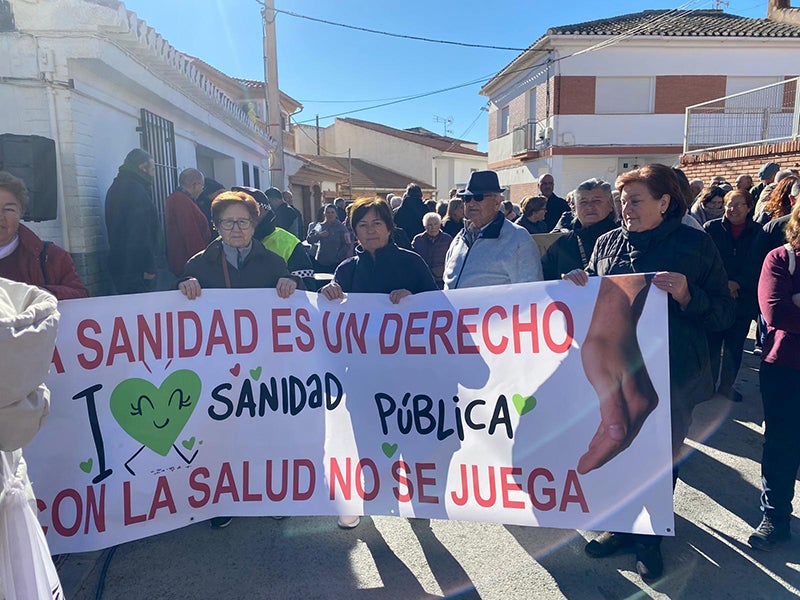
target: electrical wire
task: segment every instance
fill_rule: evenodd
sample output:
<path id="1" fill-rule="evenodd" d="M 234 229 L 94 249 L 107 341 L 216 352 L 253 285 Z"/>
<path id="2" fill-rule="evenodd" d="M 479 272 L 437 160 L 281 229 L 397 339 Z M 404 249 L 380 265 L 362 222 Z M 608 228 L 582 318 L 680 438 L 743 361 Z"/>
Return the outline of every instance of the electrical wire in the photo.
<path id="1" fill-rule="evenodd" d="M 508 51 L 527 52 L 531 48 L 524 48 L 478 44 L 438 39 L 400 34 L 379 30 L 346 24 L 309 16 L 281 9 L 273 8 L 274 12 L 281 14 L 328 25 L 379 35 L 396 38 L 403 39 L 463 47 L 498 50 Z M 264 3 L 260 0 L 254 0 L 263 7 Z"/>

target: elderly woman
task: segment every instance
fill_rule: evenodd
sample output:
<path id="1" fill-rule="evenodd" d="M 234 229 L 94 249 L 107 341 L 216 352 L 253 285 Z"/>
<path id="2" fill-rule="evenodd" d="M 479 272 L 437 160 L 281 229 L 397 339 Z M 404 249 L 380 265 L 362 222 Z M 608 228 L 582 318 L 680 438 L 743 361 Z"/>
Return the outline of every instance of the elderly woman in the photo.
<path id="1" fill-rule="evenodd" d="M 442 222 L 442 230 L 453 238 L 464 228 L 464 206 L 463 201 L 459 198 L 451 198 L 448 203 L 446 214 Z"/>
<path id="2" fill-rule="evenodd" d="M 333 281 L 320 289 L 319 293 L 331 300 L 342 299 L 345 293 L 354 292 L 388 294 L 391 302 L 396 304 L 409 295 L 436 290 L 437 286 L 428 266 L 418 254 L 398 247 L 391 240 L 391 233 L 394 228 L 393 214 L 387 202 L 378 198 L 360 198 L 348 208 L 349 218 L 359 245 L 356 250 L 356 255 L 342 262 L 335 271 Z M 359 516 L 339 516 L 338 526 L 344 529 L 356 528 L 360 521 Z M 361 416 L 356 407 L 350 406 L 351 418 L 357 421 Z"/>
<path id="3" fill-rule="evenodd" d="M 453 237 L 441 231 L 441 218 L 435 211 L 427 214 L 423 218 L 423 224 L 425 228 L 425 232 L 416 235 L 412 241 L 412 249 L 421 256 L 430 269 L 438 288 L 443 289 L 443 278 L 445 258 Z"/>
<path id="4" fill-rule="evenodd" d="M 583 269 L 587 266 L 597 240 L 601 235 L 617 227 L 618 225 L 613 205 L 611 184 L 597 179 L 590 179 L 580 184 L 575 191 L 575 203 L 576 217 L 572 224 L 572 231 L 555 241 L 548 249 L 542 259 L 543 275 L 545 280 L 555 280 L 575 269 Z"/>
<path id="5" fill-rule="evenodd" d="M 548 226 L 545 220 L 547 209 L 547 198 L 540 196 L 525 196 L 521 202 L 521 207 L 522 215 L 514 222 L 518 225 L 522 227 L 532 234 L 545 233 L 549 233 L 551 229 Z"/>
<path id="6" fill-rule="evenodd" d="M 726 191 L 717 186 L 712 186 L 702 190 L 690 210 L 691 216 L 695 218 L 700 225 L 710 220 L 722 217 L 724 210 L 724 198 Z"/>
<path id="7" fill-rule="evenodd" d="M 736 402 L 742 401 L 742 394 L 733 388 L 740 367 L 745 340 L 749 332 L 751 321 L 756 317 L 758 310 L 756 294 L 757 277 L 752 265 L 754 243 L 761 228 L 749 216 L 755 204 L 749 191 L 735 190 L 727 193 L 725 197 L 725 213 L 722 218 L 706 222 L 704 226 L 720 253 L 728 278 L 728 288 L 736 303 L 736 317 L 732 326 L 722 332 L 712 331 L 707 332 L 711 362 L 712 375 L 715 385 L 720 380 L 716 392 Z"/>
<path id="8" fill-rule="evenodd" d="M 0 170 L 0 277 L 40 287 L 49 291 L 59 300 L 88 297 L 89 293 L 76 271 L 72 258 L 65 250 L 49 242 L 43 242 L 38 236 L 20 222 L 27 208 L 28 198 L 28 191 L 23 181 L 7 172 Z"/>
<path id="9" fill-rule="evenodd" d="M 309 244 L 317 244 L 317 250 L 315 258 L 316 262 L 315 268 L 317 272 L 332 273 L 338 264 L 352 255 L 352 246 L 347 228 L 338 218 L 336 208 L 332 203 L 324 206 L 324 220 L 309 231 L 306 239 Z"/>
<path id="10" fill-rule="evenodd" d="M 706 336 L 697 334 L 709 330 L 720 331 L 730 326 L 734 316 L 734 302 L 727 285 L 728 280 L 719 253 L 708 235 L 681 224 L 686 203 L 675 174 L 668 166 L 653 164 L 622 174 L 615 185 L 621 193 L 623 225 L 599 238 L 586 269 L 572 271 L 563 277 L 584 286 L 590 275 L 613 275 L 656 272 L 651 284 L 669 295 L 668 305 L 669 355 L 673 461 L 677 459 L 689 428 L 693 406 L 712 397 L 713 387 Z M 658 400 L 641 358 L 632 349 L 638 350 L 635 327 L 622 313 L 635 314 L 635 304 L 645 296 L 647 283 L 640 283 L 641 289 L 630 289 L 625 279 L 607 278 L 601 284 L 595 314 L 602 310 L 603 318 L 593 318 L 582 351 L 585 373 L 599 395 L 601 422 L 587 452 L 579 461 L 578 472 L 585 473 L 607 462 L 630 445 Z M 585 550 L 591 557 L 606 557 L 623 548 L 633 548 L 636 554 L 636 570 L 647 581 L 660 577 L 664 567 L 660 550 L 661 537 L 607 532 L 587 544 Z"/>
<path id="11" fill-rule="evenodd" d="M 800 300 L 800 203 L 796 203 L 785 229 L 787 244 L 771 251 L 764 260 L 758 285 L 758 303 L 767 325 L 759 377 L 763 405 L 765 428 L 761 467 L 762 483 L 761 508 L 764 513 L 760 524 L 750 536 L 748 542 L 752 548 L 768 551 L 790 539 L 790 523 L 796 475 L 800 466 L 800 444 L 797 433 L 800 423 Z"/>
<path id="12" fill-rule="evenodd" d="M 179 290 L 190 299 L 200 296 L 202 288 L 275 288 L 280 297 L 287 298 L 297 289 L 297 279 L 290 277 L 286 263 L 280 256 L 268 250 L 260 243 L 253 243 L 253 234 L 260 215 L 258 203 L 247 192 L 223 192 L 213 200 L 211 206 L 212 216 L 216 230 L 220 233 L 220 237 L 210 243 L 207 248 L 190 259 L 185 266 L 185 279 L 179 282 Z"/>

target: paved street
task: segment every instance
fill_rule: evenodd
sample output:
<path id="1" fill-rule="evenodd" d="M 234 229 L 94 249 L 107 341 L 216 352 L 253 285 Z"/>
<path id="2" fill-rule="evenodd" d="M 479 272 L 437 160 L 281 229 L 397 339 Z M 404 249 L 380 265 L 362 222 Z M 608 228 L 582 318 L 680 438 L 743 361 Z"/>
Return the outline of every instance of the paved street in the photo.
<path id="1" fill-rule="evenodd" d="M 748 352 L 739 381 L 746 400 L 738 405 L 717 397 L 698 408 L 689 443 L 695 451 L 682 468 L 675 498 L 677 537 L 664 540 L 665 578 L 650 587 L 636 575 L 632 554 L 595 561 L 582 552 L 588 532 L 444 521 L 410 520 L 387 517 L 365 518 L 355 531 L 339 531 L 333 517 L 295 517 L 279 521 L 268 518 L 235 519 L 227 529 L 213 530 L 203 523 L 118 547 L 109 563 L 102 598 L 109 600 L 163 599 L 304 598 L 416 599 L 420 598 L 545 599 L 700 598 L 723 599 L 776 599 L 800 597 L 800 521 L 792 519 L 793 541 L 774 553 L 757 553 L 745 544 L 752 526 L 759 521 L 758 488 L 761 435 L 761 411 L 756 358 Z M 78 600 L 94 599 L 109 551 L 69 555 L 58 563 L 67 598 Z M 795 515 L 800 514 L 800 485 L 796 486 Z"/>

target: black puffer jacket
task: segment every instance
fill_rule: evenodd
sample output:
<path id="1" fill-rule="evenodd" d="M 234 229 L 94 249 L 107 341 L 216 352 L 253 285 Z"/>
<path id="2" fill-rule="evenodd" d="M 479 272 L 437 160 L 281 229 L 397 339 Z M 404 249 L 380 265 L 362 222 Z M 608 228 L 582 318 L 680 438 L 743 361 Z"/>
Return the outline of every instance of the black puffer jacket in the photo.
<path id="1" fill-rule="evenodd" d="M 396 226 L 403 229 L 410 239 L 425 230 L 422 219 L 428 211 L 426 206 L 421 198 L 410 196 L 404 197 L 401 205 L 394 213 L 394 219 Z"/>
<path id="2" fill-rule="evenodd" d="M 669 218 L 652 230 L 635 233 L 623 228 L 613 230 L 598 239 L 586 271 L 591 275 L 612 275 L 664 271 L 679 272 L 686 276 L 691 299 L 684 311 L 671 296 L 668 301 L 669 331 L 670 381 L 673 402 L 683 402 L 690 406 L 710 398 L 713 393 L 713 386 L 707 342 L 705 331 L 723 331 L 733 323 L 735 312 L 734 299 L 730 296 L 727 285 L 728 278 L 716 247 L 710 237 L 703 232 L 681 224 L 679 219 Z"/>
<path id="3" fill-rule="evenodd" d="M 752 263 L 756 258 L 754 251 L 754 244 L 761 230 L 758 224 L 747 217 L 745 224 L 745 228 L 736 240 L 732 237 L 730 223 L 726 217 L 705 222 L 704 228 L 710 236 L 718 250 L 729 279 L 737 282 L 740 286 L 736 303 L 736 316 L 742 318 L 755 318 L 758 312 L 757 287 L 758 279 Z"/>
<path id="4" fill-rule="evenodd" d="M 238 270 L 228 263 L 227 268 L 230 278 L 231 288 L 275 288 L 279 279 L 283 277 L 292 278 L 299 283 L 299 278 L 290 276 L 286 263 L 281 257 L 265 248 L 259 241 L 254 239 L 251 250 Z M 191 277 L 197 278 L 202 288 L 227 288 L 222 264 L 223 258 L 222 240 L 218 238 L 209 244 L 207 248 L 193 257 L 187 262 L 184 273 L 184 279 Z"/>
<path id="5" fill-rule="evenodd" d="M 344 261 L 338 266 L 334 275 L 334 281 L 340 284 L 344 292 L 379 293 L 387 293 L 399 289 L 407 289 L 413 294 L 438 289 L 429 268 L 420 256 L 414 252 L 399 248 L 391 242 L 386 246 L 377 250 L 373 259 L 372 255 L 357 248 L 355 256 Z"/>
<path id="6" fill-rule="evenodd" d="M 583 269 L 590 258 L 596 242 L 601 235 L 619 226 L 613 211 L 605 218 L 591 226 L 583 227 L 578 219 L 573 221 L 574 229 L 564 236 L 555 241 L 548 249 L 542 259 L 543 274 L 544 280 L 555 280 L 560 279 L 561 275 L 575 269 Z M 583 246 L 585 261 L 582 257 L 580 243 Z"/>

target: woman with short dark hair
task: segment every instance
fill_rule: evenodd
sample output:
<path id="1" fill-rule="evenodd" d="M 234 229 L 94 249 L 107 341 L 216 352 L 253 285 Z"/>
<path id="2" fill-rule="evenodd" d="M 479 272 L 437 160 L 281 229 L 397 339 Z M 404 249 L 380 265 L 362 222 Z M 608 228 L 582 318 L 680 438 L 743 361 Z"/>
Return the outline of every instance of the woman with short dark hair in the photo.
<path id="1" fill-rule="evenodd" d="M 545 233 L 549 233 L 550 229 L 545 220 L 547 208 L 547 198 L 540 196 L 526 196 L 522 200 L 520 205 L 522 213 L 520 217 L 514 223 L 519 225 L 532 234 Z"/>

